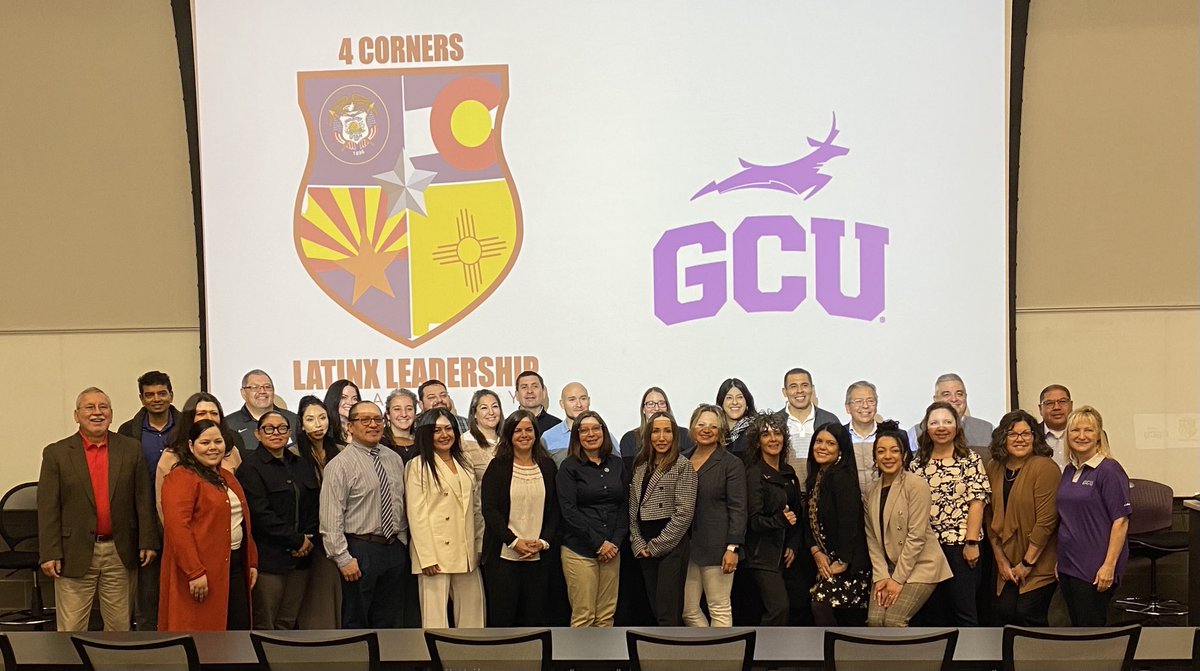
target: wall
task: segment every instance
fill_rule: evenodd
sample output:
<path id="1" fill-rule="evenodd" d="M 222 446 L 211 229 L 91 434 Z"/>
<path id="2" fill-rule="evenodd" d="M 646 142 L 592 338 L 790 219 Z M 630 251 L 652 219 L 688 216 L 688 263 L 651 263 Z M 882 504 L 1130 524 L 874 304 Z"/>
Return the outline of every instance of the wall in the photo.
<path id="1" fill-rule="evenodd" d="M 9 423 L 20 427 L 1 448 L 0 490 L 36 477 L 41 447 L 73 430 L 70 413 L 76 392 L 93 383 L 111 392 L 119 422 L 137 410 L 135 375 L 153 367 L 171 372 L 179 401 L 197 388 L 199 364 L 195 248 L 181 94 L 170 6 L 166 0 L 95 3 L 77 0 L 48 3 L 29 0 L 0 3 L 0 61 L 7 71 L 0 79 L 0 127 L 6 128 L 0 162 L 4 209 L 0 243 L 11 252 L 0 270 L 5 309 L 0 311 L 0 356 L 8 376 L 0 396 Z M 1148 422 L 1165 413 L 1197 413 L 1200 285 L 1197 276 L 1198 165 L 1198 5 L 1192 0 L 1034 0 L 1030 21 L 1023 117 L 1016 346 L 1020 403 L 1033 409 L 1039 388 L 1053 381 L 1070 385 L 1077 400 L 1099 406 L 1118 455 L 1136 477 L 1198 479 L 1196 452 L 1168 448 Z M 1170 417 L 1178 437 L 1181 418 Z"/>

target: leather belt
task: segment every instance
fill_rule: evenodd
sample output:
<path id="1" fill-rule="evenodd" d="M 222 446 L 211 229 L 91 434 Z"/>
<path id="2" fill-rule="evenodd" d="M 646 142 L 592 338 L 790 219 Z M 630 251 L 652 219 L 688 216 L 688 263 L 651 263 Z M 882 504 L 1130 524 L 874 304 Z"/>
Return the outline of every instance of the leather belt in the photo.
<path id="1" fill-rule="evenodd" d="M 377 534 L 361 534 L 345 533 L 346 537 L 382 545 L 392 545 L 400 539 L 395 536 L 390 537 Z"/>
<path id="2" fill-rule="evenodd" d="M 113 539 L 113 535 L 109 534 L 105 535 L 97 534 L 96 537 L 96 542 L 111 542 Z"/>

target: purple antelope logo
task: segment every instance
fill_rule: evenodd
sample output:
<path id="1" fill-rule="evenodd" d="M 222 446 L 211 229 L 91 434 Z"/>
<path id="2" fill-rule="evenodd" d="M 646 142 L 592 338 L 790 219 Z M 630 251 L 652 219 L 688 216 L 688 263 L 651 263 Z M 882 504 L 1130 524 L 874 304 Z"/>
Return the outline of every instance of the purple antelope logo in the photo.
<path id="1" fill-rule="evenodd" d="M 653 249 L 653 286 L 655 315 L 666 325 L 713 317 L 726 305 L 730 283 L 735 301 L 745 312 L 794 312 L 808 296 L 808 277 L 782 274 L 778 290 L 763 290 L 759 283 L 759 242 L 764 238 L 775 238 L 782 252 L 808 252 L 808 230 L 791 214 L 746 216 L 729 236 L 716 222 L 707 221 L 665 231 Z M 809 221 L 814 250 L 814 287 L 817 301 L 828 315 L 870 321 L 881 315 L 885 307 L 885 250 L 889 240 L 889 229 L 861 222 L 854 223 L 854 236 L 859 246 L 859 293 L 848 297 L 842 290 L 841 244 L 846 233 L 846 220 L 813 216 Z M 832 143 L 839 132 L 834 114 L 832 126 L 825 140 L 807 139 L 813 150 L 800 159 L 779 165 L 756 165 L 739 158 L 742 170 L 722 180 L 710 182 L 691 197 L 692 201 L 711 193 L 722 194 L 743 189 L 765 189 L 792 193 L 806 201 L 829 184 L 833 177 L 821 172 L 828 160 L 849 154 L 849 149 Z M 703 262 L 681 268 L 680 251 L 697 245 L 706 258 Z M 679 296 L 686 287 L 700 297 L 685 301 Z"/>
<path id="2" fill-rule="evenodd" d="M 838 132 L 835 113 L 829 135 L 822 141 L 809 137 L 807 142 L 815 149 L 803 157 L 794 161 L 778 165 L 758 165 L 739 158 L 743 170 L 723 180 L 710 182 L 691 197 L 691 201 L 712 192 L 720 194 L 743 189 L 767 189 L 788 192 L 797 195 L 805 193 L 804 200 L 808 200 L 825 186 L 832 178 L 820 172 L 827 160 L 848 154 L 849 149 L 833 144 Z"/>

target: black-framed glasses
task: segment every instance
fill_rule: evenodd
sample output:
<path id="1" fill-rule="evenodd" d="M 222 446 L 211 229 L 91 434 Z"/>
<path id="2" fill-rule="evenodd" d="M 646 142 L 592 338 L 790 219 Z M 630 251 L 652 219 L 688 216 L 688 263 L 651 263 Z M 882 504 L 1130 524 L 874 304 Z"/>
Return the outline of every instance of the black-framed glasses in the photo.
<path id="1" fill-rule="evenodd" d="M 1063 407 L 1068 406 L 1072 403 L 1072 399 L 1068 398 L 1063 399 L 1048 399 L 1041 402 L 1040 405 L 1047 408 L 1056 407 Z"/>
<path id="2" fill-rule="evenodd" d="M 1005 434 L 1009 439 L 1018 440 L 1032 440 L 1033 434 L 1031 431 L 1015 432 L 1010 431 Z"/>
<path id="3" fill-rule="evenodd" d="M 259 430 L 266 435 L 281 435 L 286 434 L 291 430 L 288 424 L 284 424 L 282 425 L 268 425 L 260 427 Z"/>
<path id="4" fill-rule="evenodd" d="M 261 385 L 246 385 L 240 388 L 243 390 L 248 391 L 255 393 L 261 391 L 265 391 L 270 392 L 274 390 L 273 384 L 265 384 Z"/>
<path id="5" fill-rule="evenodd" d="M 349 422 L 358 422 L 360 425 L 365 426 L 382 425 L 385 421 L 383 417 L 370 417 L 350 418 Z"/>

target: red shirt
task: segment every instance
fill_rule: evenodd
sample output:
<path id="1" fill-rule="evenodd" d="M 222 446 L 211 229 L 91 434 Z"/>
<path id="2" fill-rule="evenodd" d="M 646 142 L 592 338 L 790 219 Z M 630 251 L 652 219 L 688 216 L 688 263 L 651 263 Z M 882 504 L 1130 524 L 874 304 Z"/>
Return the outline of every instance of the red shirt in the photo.
<path id="1" fill-rule="evenodd" d="M 109 492 L 109 478 L 108 447 L 107 436 L 99 443 L 93 443 L 81 433 L 84 448 L 97 510 L 96 531 L 97 536 L 111 536 L 113 532 Z"/>

